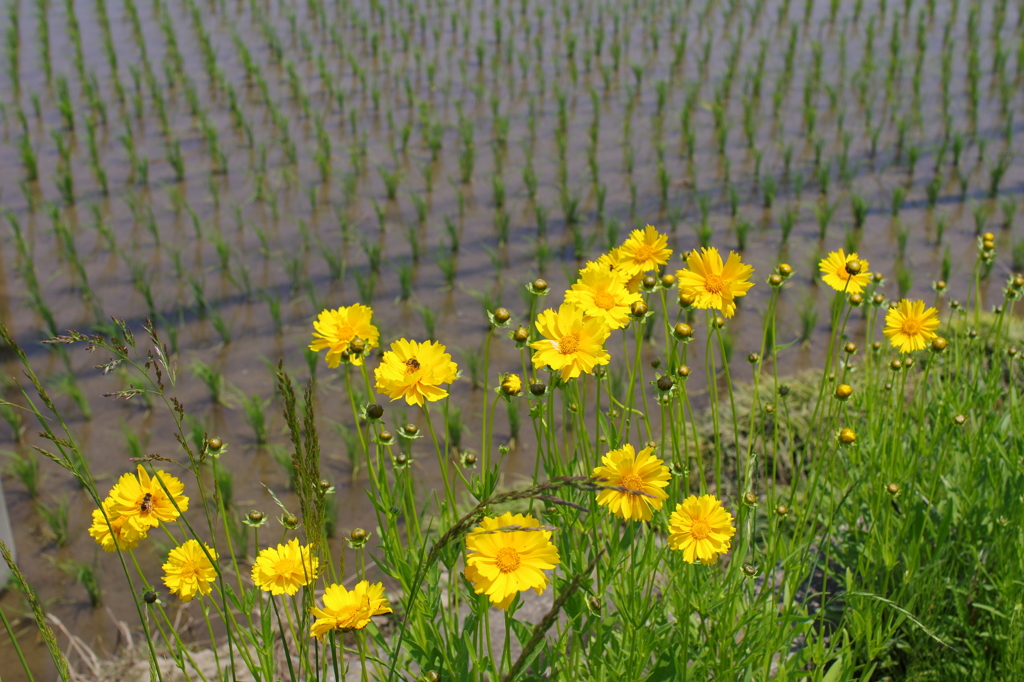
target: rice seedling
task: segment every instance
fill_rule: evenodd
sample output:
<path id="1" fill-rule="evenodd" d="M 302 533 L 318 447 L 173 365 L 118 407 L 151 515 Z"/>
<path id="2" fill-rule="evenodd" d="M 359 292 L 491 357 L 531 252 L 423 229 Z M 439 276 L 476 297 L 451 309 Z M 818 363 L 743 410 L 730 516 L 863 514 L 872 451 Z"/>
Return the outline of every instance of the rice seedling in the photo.
<path id="1" fill-rule="evenodd" d="M 211 403 L 215 405 L 224 405 L 226 385 L 226 381 L 223 375 L 219 369 L 206 363 L 196 357 L 189 365 L 189 370 L 192 375 L 205 385 L 209 394 Z"/>
<path id="2" fill-rule="evenodd" d="M 96 566 L 73 558 L 67 558 L 55 562 L 57 568 L 84 588 L 87 594 L 90 605 L 94 608 L 98 607 L 102 601 L 102 591 Z"/>
<path id="3" fill-rule="evenodd" d="M 70 515 L 70 500 L 65 496 L 58 500 L 55 504 L 37 503 L 36 509 L 45 524 L 44 533 L 51 542 L 58 548 L 63 547 L 70 541 L 69 519 Z"/>
<path id="4" fill-rule="evenodd" d="M 7 461 L 4 469 L 7 474 L 18 481 L 24 488 L 30 499 L 35 500 L 40 495 L 44 474 L 40 471 L 38 455 L 34 452 L 26 451 L 24 455 L 14 451 L 2 451 Z"/>

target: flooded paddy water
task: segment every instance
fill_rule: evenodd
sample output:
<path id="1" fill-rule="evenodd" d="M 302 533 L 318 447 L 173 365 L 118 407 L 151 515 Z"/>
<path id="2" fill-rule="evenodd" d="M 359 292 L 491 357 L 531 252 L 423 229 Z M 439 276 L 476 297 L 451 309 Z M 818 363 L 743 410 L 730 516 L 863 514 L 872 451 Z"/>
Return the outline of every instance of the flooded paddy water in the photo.
<path id="1" fill-rule="evenodd" d="M 780 299 L 778 333 L 780 374 L 820 364 L 828 338 L 830 292 L 815 284 L 818 258 L 843 245 L 886 275 L 884 294 L 939 300 L 932 283 L 946 280 L 950 299 L 967 299 L 981 232 L 995 234 L 997 260 L 979 293 L 996 305 L 1008 274 L 1024 269 L 1024 241 L 1016 217 L 1024 176 L 1019 150 L 1024 7 L 1019 2 L 762 0 L 523 1 L 199 1 L 11 0 L 0 25 L 6 41 L 0 88 L 0 317 L 56 399 L 105 489 L 142 454 L 182 459 L 168 412 L 158 401 L 101 397 L 131 384 L 132 374 L 94 369 L 108 358 L 40 342 L 65 330 L 111 331 L 110 316 L 122 317 L 140 339 L 147 316 L 177 358 L 180 374 L 174 392 L 184 405 L 191 434 L 218 436 L 227 443 L 234 509 L 278 512 L 262 483 L 291 505 L 286 462 L 291 449 L 273 379 L 279 360 L 300 385 L 314 373 L 325 474 L 337 490 L 337 538 L 357 527 L 374 528 L 342 375 L 306 351 L 317 312 L 358 302 L 372 305 L 384 348 L 395 338 L 435 338 L 448 346 L 464 374 L 451 391 L 466 427 L 461 450 L 479 450 L 481 404 L 490 400 L 497 373 L 518 370 L 521 356 L 502 330 L 494 336 L 487 377 L 481 375 L 488 309 L 509 307 L 515 324 L 528 321 L 530 298 L 524 283 L 541 276 L 559 294 L 580 267 L 649 222 L 669 235 L 670 273 L 683 266 L 677 255 L 704 244 L 740 251 L 762 283 L 780 261 L 793 265 L 798 286 Z M 31 412 L 4 407 L 0 450 L 40 461 L 37 497 L 8 469 L 3 481 L 20 562 L 49 610 L 95 651 L 112 652 L 121 642 L 114 621 L 137 618 L 115 556 L 102 553 L 86 532 L 93 505 L 70 477 L 31 449 L 42 444 Z M 495 418 L 495 442 L 516 441 L 504 464 L 506 486 L 531 479 L 533 437 L 524 398 L 516 434 L 503 408 Z M 727 326 L 736 360 L 759 348 L 769 287 L 753 288 Z M 3 349 L 3 398 L 19 406 L 30 387 L 13 352 Z M 413 442 L 414 467 L 423 492 L 439 487 L 441 478 L 426 440 Z M 71 559 L 95 566 L 104 593 L 98 608 L 66 570 Z M 56 678 L 34 634 L 23 644 L 39 680 Z M 387 424 L 424 423 L 419 410 L 384 403 Z M 697 405 L 706 401 L 700 359 L 687 388 Z M 142 567 L 156 575 L 165 548 L 139 551 Z M 66 504 L 67 538 L 44 519 Z M 21 598 L 9 591 L 0 601 L 7 614 L 23 615 Z M 14 661 L 6 636 L 0 636 L 0 660 Z M 658 319 L 648 360 L 663 341 Z M 749 368 L 737 361 L 733 374 L 749 379 Z M 19 617 L 19 633 L 35 627 Z"/>

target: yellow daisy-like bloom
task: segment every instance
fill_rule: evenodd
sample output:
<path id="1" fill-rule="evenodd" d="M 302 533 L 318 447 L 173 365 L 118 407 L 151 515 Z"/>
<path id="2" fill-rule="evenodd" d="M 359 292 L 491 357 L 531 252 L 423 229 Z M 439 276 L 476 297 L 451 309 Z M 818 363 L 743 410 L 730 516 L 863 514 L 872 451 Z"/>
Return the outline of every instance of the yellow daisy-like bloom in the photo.
<path id="1" fill-rule="evenodd" d="M 280 545 L 275 548 L 265 548 L 260 552 L 252 569 L 251 576 L 255 585 L 264 591 L 270 592 L 274 595 L 286 594 L 291 595 L 295 594 L 301 586 L 309 585 L 316 577 L 319 565 L 318 557 L 311 556 L 309 545 L 300 547 L 298 538 L 293 538 L 289 543 Z"/>
<path id="2" fill-rule="evenodd" d="M 112 497 L 108 497 L 103 502 L 103 511 L 96 509 L 92 511 L 92 523 L 88 532 L 102 548 L 106 552 L 113 552 L 119 548 L 123 551 L 133 549 L 146 537 L 146 533 L 139 534 L 135 532 L 130 539 L 126 534 L 124 526 L 126 521 L 125 517 L 119 516 L 115 509 L 115 504 Z"/>
<path id="3" fill-rule="evenodd" d="M 484 519 L 466 538 L 468 554 L 466 558 L 465 577 L 471 581 L 477 594 L 486 594 L 494 606 L 506 610 L 520 590 L 533 589 L 538 595 L 543 592 L 549 581 L 543 570 L 553 568 L 560 563 L 558 550 L 550 540 L 552 533 L 542 528 L 537 519 L 529 515 L 506 513 L 497 517 Z"/>
<path id="4" fill-rule="evenodd" d="M 217 579 L 217 571 L 209 559 L 218 560 L 216 550 L 206 546 L 209 558 L 198 541 L 192 538 L 170 551 L 167 562 L 162 566 L 164 573 L 163 581 L 172 594 L 176 594 L 185 602 L 191 601 L 197 593 L 205 595 L 211 591 L 211 583 Z"/>
<path id="5" fill-rule="evenodd" d="M 611 271 L 621 273 L 626 279 L 626 289 L 631 294 L 637 294 L 645 272 L 639 272 L 633 275 L 628 275 L 626 265 L 621 259 L 621 248 L 617 247 L 598 258 L 597 263 Z"/>
<path id="6" fill-rule="evenodd" d="M 861 293 L 871 280 L 868 261 L 860 258 L 856 252 L 847 255 L 842 248 L 837 251 L 832 252 L 818 263 L 824 282 L 838 291 L 849 293 Z M 861 273 L 851 276 L 846 269 L 846 263 L 857 259 L 861 265 Z"/>
<path id="7" fill-rule="evenodd" d="M 923 300 L 911 301 L 903 298 L 896 307 L 889 310 L 886 316 L 886 326 L 883 333 L 888 337 L 892 346 L 898 348 L 902 354 L 926 348 L 930 341 L 937 336 L 935 331 L 940 323 L 937 310 L 931 306 L 927 308 Z"/>
<path id="8" fill-rule="evenodd" d="M 157 471 L 154 477 L 150 476 L 140 464 L 137 468 L 137 477 L 129 473 L 123 474 L 110 493 L 116 515 L 125 519 L 122 531 L 125 538 L 132 542 L 142 539 L 150 529 L 158 527 L 161 521 L 167 523 L 179 518 L 180 514 L 188 509 L 189 498 L 183 495 L 184 485 L 180 480 L 163 471 Z"/>
<path id="9" fill-rule="evenodd" d="M 384 353 L 381 364 L 375 369 L 376 389 L 387 395 L 393 400 L 404 398 L 409 405 L 424 405 L 425 401 L 439 401 L 448 395 L 447 390 L 440 388 L 440 384 L 450 383 L 458 377 L 458 365 L 453 362 L 444 345 L 436 342 L 418 342 L 401 339 L 391 344 L 391 350 Z"/>
<path id="10" fill-rule="evenodd" d="M 333 630 L 351 631 L 364 628 L 370 621 L 371 617 L 393 612 L 387 599 L 383 597 L 384 589 L 382 583 L 370 584 L 364 579 L 350 591 L 342 585 L 334 584 L 327 587 L 323 597 L 324 609 L 314 606 L 309 612 L 317 618 L 310 628 L 310 636 L 322 640 L 324 635 Z"/>
<path id="11" fill-rule="evenodd" d="M 694 563 L 699 560 L 704 564 L 713 564 L 717 559 L 718 555 L 727 553 L 730 548 L 731 539 L 735 533 L 732 516 L 712 494 L 699 497 L 691 495 L 678 505 L 670 518 L 668 542 L 671 548 L 682 551 L 687 562 Z"/>
<path id="12" fill-rule="evenodd" d="M 308 349 L 317 352 L 327 348 L 326 360 L 329 367 L 334 368 L 338 367 L 342 359 L 342 352 L 346 350 L 353 339 L 358 338 L 363 340 L 365 349 L 363 353 L 347 356 L 352 365 L 362 365 L 367 351 L 378 346 L 379 340 L 379 331 L 371 322 L 373 311 L 370 307 L 358 303 L 347 307 L 321 311 L 317 320 L 313 322 L 313 340 Z"/>
<path id="13" fill-rule="evenodd" d="M 631 293 L 626 289 L 627 277 L 622 273 L 610 270 L 600 263 L 591 262 L 580 273 L 580 278 L 565 295 L 565 302 L 576 305 L 587 317 L 596 317 L 602 319 L 611 330 L 627 326 L 630 321 L 630 305 L 642 299 L 638 293 Z"/>
<path id="14" fill-rule="evenodd" d="M 626 444 L 621 448 L 610 452 L 602 458 L 603 465 L 595 468 L 591 476 L 597 479 L 603 479 L 602 485 L 621 487 L 633 492 L 605 489 L 598 493 L 597 500 L 599 504 L 608 506 L 610 512 L 626 520 L 650 521 L 652 517 L 652 508 L 659 511 L 668 495 L 662 488 L 667 487 L 670 477 L 669 468 L 663 465 L 663 461 L 653 456 L 653 445 L 636 454 L 632 445 Z"/>
<path id="15" fill-rule="evenodd" d="M 676 272 L 680 293 L 692 296 L 694 300 L 694 307 L 702 309 L 718 309 L 727 318 L 731 318 L 736 311 L 735 299 L 745 295 L 753 285 L 750 278 L 754 271 L 753 267 L 742 263 L 738 254 L 731 252 L 724 264 L 718 250 L 713 247 L 706 247 L 699 252 L 695 250 L 688 254 L 686 260 L 688 268 Z"/>
<path id="16" fill-rule="evenodd" d="M 533 365 L 538 368 L 547 366 L 561 373 L 561 378 L 565 380 L 578 377 L 582 372 L 591 373 L 596 365 L 608 364 L 611 358 L 602 346 L 612 332 L 602 319 L 597 317 L 584 318 L 581 310 L 571 303 L 563 303 L 556 312 L 551 309 L 544 310 L 536 319 L 537 330 L 544 338 L 530 345 L 535 351 L 532 359 Z"/>
<path id="17" fill-rule="evenodd" d="M 644 230 L 634 229 L 628 238 L 619 249 L 618 257 L 619 261 L 619 270 L 624 272 L 631 277 L 635 275 L 657 269 L 661 265 L 666 264 L 673 251 L 667 247 L 667 236 L 660 234 L 652 225 L 647 225 Z"/>

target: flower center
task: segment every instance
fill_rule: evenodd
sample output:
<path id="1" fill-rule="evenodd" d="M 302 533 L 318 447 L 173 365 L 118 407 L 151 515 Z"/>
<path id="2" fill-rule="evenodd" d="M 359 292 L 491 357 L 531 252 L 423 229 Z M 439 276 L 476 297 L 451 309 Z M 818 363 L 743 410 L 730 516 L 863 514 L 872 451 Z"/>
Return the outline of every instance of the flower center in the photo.
<path id="1" fill-rule="evenodd" d="M 711 528 L 707 521 L 703 518 L 694 520 L 690 532 L 692 537 L 696 540 L 704 540 L 711 534 Z"/>
<path id="2" fill-rule="evenodd" d="M 350 341 L 355 335 L 355 330 L 350 326 L 341 326 L 337 331 L 337 334 L 339 339 L 344 342 Z"/>
<path id="3" fill-rule="evenodd" d="M 597 307 L 605 310 L 609 310 L 616 306 L 616 299 L 614 295 L 606 291 L 598 292 L 594 297 L 594 302 Z"/>
<path id="4" fill-rule="evenodd" d="M 514 548 L 508 547 L 503 547 L 498 552 L 496 558 L 496 564 L 500 571 L 504 573 L 509 573 L 517 570 L 521 564 L 521 559 L 519 554 Z"/>
<path id="5" fill-rule="evenodd" d="M 189 560 L 181 564 L 180 575 L 182 581 L 192 581 L 196 579 L 199 573 L 199 569 L 195 565 L 193 561 Z"/>
<path id="6" fill-rule="evenodd" d="M 292 559 L 288 558 L 286 559 L 282 559 L 276 562 L 273 567 L 274 572 L 279 575 L 284 575 L 296 572 L 297 562 Z"/>
<path id="7" fill-rule="evenodd" d="M 631 473 L 622 478 L 621 486 L 632 492 L 630 494 L 635 494 L 641 491 L 645 484 L 644 480 L 639 476 Z"/>
<path id="8" fill-rule="evenodd" d="M 838 268 L 835 273 L 838 278 L 844 282 L 850 279 L 850 275 L 847 271 L 845 267 L 845 263 Z"/>
<path id="9" fill-rule="evenodd" d="M 902 332 L 907 335 L 913 335 L 918 334 L 921 330 L 920 322 L 916 319 L 908 319 L 903 322 L 901 329 Z"/>
<path id="10" fill-rule="evenodd" d="M 421 366 L 419 362 L 416 358 L 411 358 L 406 361 L 406 375 L 412 374 L 420 370 Z"/>
<path id="11" fill-rule="evenodd" d="M 567 334 L 562 337 L 556 345 L 559 352 L 564 355 L 567 355 L 575 353 L 579 350 L 580 341 L 578 336 L 574 334 Z"/>
<path id="12" fill-rule="evenodd" d="M 721 292 L 725 287 L 725 282 L 721 276 L 717 275 L 708 275 L 705 279 L 705 290 L 710 293 L 717 294 Z"/>
<path id="13" fill-rule="evenodd" d="M 643 263 L 651 259 L 654 254 L 654 249 L 650 246 L 646 244 L 642 244 L 636 248 L 633 259 L 637 263 Z"/>

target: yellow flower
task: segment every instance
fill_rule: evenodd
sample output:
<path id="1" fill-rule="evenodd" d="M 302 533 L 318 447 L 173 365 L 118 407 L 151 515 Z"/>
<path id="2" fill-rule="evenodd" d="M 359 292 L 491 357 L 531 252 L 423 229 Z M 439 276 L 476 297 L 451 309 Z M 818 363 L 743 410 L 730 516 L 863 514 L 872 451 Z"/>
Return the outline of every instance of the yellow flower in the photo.
<path id="1" fill-rule="evenodd" d="M 705 564 L 715 563 L 719 554 L 727 553 L 730 548 L 731 539 L 735 533 L 732 514 L 726 511 L 719 500 L 710 494 L 699 497 L 691 495 L 678 505 L 670 518 L 668 542 L 671 548 L 683 552 L 685 560 L 694 564 L 698 559 Z"/>
<path id="2" fill-rule="evenodd" d="M 666 264 L 672 253 L 671 249 L 667 247 L 667 236 L 659 234 L 653 226 L 647 225 L 645 230 L 634 229 L 628 238 L 619 249 L 618 257 L 619 261 L 618 269 L 631 277 L 635 275 L 657 269 L 661 265 Z"/>
<path id="3" fill-rule="evenodd" d="M 348 307 L 343 307 L 333 310 L 322 310 L 314 324 L 313 340 L 308 349 L 317 352 L 327 348 L 326 360 L 329 367 L 337 368 L 342 359 L 342 353 L 347 350 L 352 339 L 359 338 L 364 342 L 364 353 L 346 355 L 346 359 L 354 365 L 362 365 L 366 352 L 379 345 L 379 331 L 371 322 L 373 312 L 370 307 L 358 303 Z"/>
<path id="4" fill-rule="evenodd" d="M 495 518 L 486 518 L 467 536 L 466 545 L 469 553 L 466 558 L 465 577 L 471 581 L 477 594 L 486 594 L 494 605 L 505 611 L 519 592 L 530 588 L 540 595 L 548 585 L 548 578 L 542 570 L 555 568 L 560 562 L 557 548 L 550 542 L 551 532 L 542 528 L 533 516 L 507 512 Z"/>
<path id="5" fill-rule="evenodd" d="M 335 629 L 346 631 L 362 629 L 369 623 L 372 616 L 393 613 L 389 603 L 383 596 L 384 589 L 382 583 L 370 584 L 364 579 L 350 591 L 342 585 L 334 584 L 327 587 L 323 597 L 324 609 L 314 606 L 309 612 L 317 618 L 310 628 L 310 636 L 322 640 L 324 635 Z"/>
<path id="6" fill-rule="evenodd" d="M 892 346 L 897 348 L 903 353 L 907 353 L 925 348 L 931 340 L 937 336 L 935 332 L 940 323 L 936 309 L 932 307 L 926 308 L 923 300 L 913 301 L 904 299 L 899 302 L 898 307 L 889 309 L 886 316 L 886 326 L 883 333 L 888 337 Z"/>
<path id="7" fill-rule="evenodd" d="M 121 530 L 126 539 L 135 542 L 143 538 L 151 528 L 157 528 L 161 522 L 171 522 L 178 518 L 180 514 L 188 509 L 189 498 L 183 495 L 184 486 L 180 480 L 163 471 L 157 471 L 152 479 L 140 464 L 137 468 L 137 477 L 129 473 L 123 474 L 110 493 L 115 513 L 126 520 Z"/>
<path id="8" fill-rule="evenodd" d="M 819 266 L 824 282 L 836 290 L 848 293 L 860 293 L 870 283 L 869 261 L 859 258 L 858 253 L 845 254 L 843 248 L 831 253 L 819 262 Z M 852 276 L 846 271 L 846 263 L 857 259 L 862 267 L 860 273 Z"/>
<path id="9" fill-rule="evenodd" d="M 146 537 L 146 533 L 134 534 L 130 540 L 126 535 L 124 527 L 126 521 L 125 517 L 118 515 L 115 509 L 115 504 L 112 497 L 108 497 L 103 502 L 103 511 L 96 509 L 92 511 L 92 524 L 88 531 L 89 535 L 95 539 L 105 552 L 113 552 L 118 548 L 123 551 L 133 549 Z"/>
<path id="10" fill-rule="evenodd" d="M 301 586 L 309 585 L 316 577 L 319 565 L 318 557 L 311 556 L 309 546 L 300 547 L 298 539 L 294 537 L 289 543 L 279 545 L 275 548 L 265 548 L 260 552 L 252 569 L 251 576 L 255 585 L 264 591 L 270 592 L 274 595 L 286 594 L 291 595 L 295 594 Z"/>
<path id="11" fill-rule="evenodd" d="M 667 486 L 670 476 L 668 467 L 664 466 L 662 460 L 653 456 L 653 445 L 636 454 L 632 445 L 626 444 L 621 448 L 610 452 L 602 458 L 603 466 L 595 467 L 592 476 L 597 479 L 603 479 L 602 485 L 621 487 L 634 492 L 625 492 L 608 488 L 598 493 L 597 500 L 600 505 L 607 505 L 610 512 L 626 520 L 650 521 L 652 517 L 652 508 L 659 511 L 668 495 L 661 489 Z"/>
<path id="12" fill-rule="evenodd" d="M 625 276 L 626 280 L 626 289 L 631 294 L 637 294 L 639 291 L 639 287 L 646 273 L 642 271 L 631 276 L 626 272 L 627 268 L 624 262 L 621 258 L 621 247 L 616 247 L 600 257 L 597 263 L 611 271 L 618 272 Z"/>
<path id="13" fill-rule="evenodd" d="M 724 264 L 717 249 L 713 247 L 706 247 L 700 253 L 696 250 L 689 253 L 686 260 L 688 269 L 680 270 L 676 274 L 681 295 L 685 294 L 693 297 L 694 301 L 693 306 L 701 309 L 718 309 L 727 318 L 731 318 L 736 311 L 735 298 L 744 296 L 753 285 L 749 279 L 754 271 L 752 267 L 741 262 L 739 255 L 730 251 L 728 258 Z"/>
<path id="14" fill-rule="evenodd" d="M 391 344 L 391 350 L 384 353 L 381 364 L 375 369 L 376 389 L 387 395 L 393 400 L 404 398 L 409 405 L 424 405 L 425 401 L 437 401 L 447 396 L 448 392 L 438 385 L 454 381 L 458 375 L 457 363 L 453 362 L 444 345 L 436 342 L 418 342 L 401 339 Z"/>
<path id="15" fill-rule="evenodd" d="M 602 319 L 611 330 L 627 326 L 630 321 L 630 305 L 634 302 L 642 299 L 638 293 L 630 293 L 626 287 L 628 278 L 622 273 L 611 271 L 601 263 L 590 263 L 580 272 L 581 277 L 565 295 L 565 301 L 575 305 L 587 316 Z"/>
<path id="16" fill-rule="evenodd" d="M 549 367 L 560 372 L 563 380 L 578 377 L 581 372 L 591 373 L 596 365 L 608 364 L 611 358 L 602 346 L 611 332 L 602 319 L 594 317 L 584 318 L 580 310 L 571 303 L 563 303 L 556 312 L 548 308 L 538 316 L 536 322 L 539 333 L 545 338 L 530 344 L 535 351 L 532 360 L 535 367 Z"/>
<path id="17" fill-rule="evenodd" d="M 522 390 L 522 381 L 518 374 L 512 373 L 508 373 L 501 382 L 500 386 L 501 392 L 508 396 L 516 396 L 520 394 Z"/>
<path id="18" fill-rule="evenodd" d="M 164 573 L 163 581 L 172 594 L 176 594 L 185 602 L 191 601 L 197 593 L 205 595 L 211 591 L 211 583 L 217 579 L 217 571 L 209 559 L 217 560 L 217 554 L 215 550 L 206 545 L 209 558 L 198 541 L 193 538 L 170 551 L 167 562 L 162 566 Z"/>

